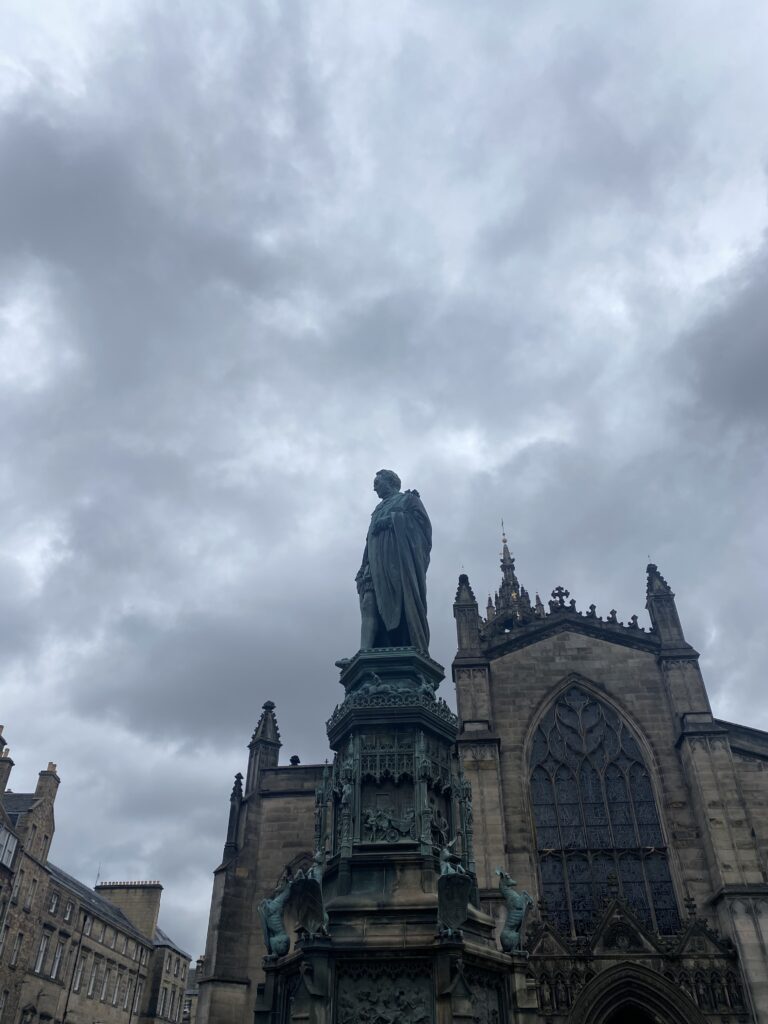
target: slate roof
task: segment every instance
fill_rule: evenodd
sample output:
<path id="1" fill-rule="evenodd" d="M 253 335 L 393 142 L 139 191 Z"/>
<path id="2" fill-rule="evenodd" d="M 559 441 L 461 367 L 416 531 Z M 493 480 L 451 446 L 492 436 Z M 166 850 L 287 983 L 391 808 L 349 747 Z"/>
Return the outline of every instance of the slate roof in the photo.
<path id="1" fill-rule="evenodd" d="M 148 937 L 137 929 L 120 909 L 90 888 L 49 861 L 46 868 L 54 881 L 75 895 L 87 912 L 110 924 L 121 931 L 147 945 Z"/>
<path id="2" fill-rule="evenodd" d="M 18 823 L 19 817 L 30 809 L 34 803 L 36 798 L 34 793 L 15 793 L 6 791 L 2 796 L 3 806 L 11 821 L 14 826 Z"/>
<path id="3" fill-rule="evenodd" d="M 154 946 L 165 946 L 169 947 L 189 961 L 191 960 L 190 955 L 183 950 L 162 930 L 158 926 L 155 931 Z"/>

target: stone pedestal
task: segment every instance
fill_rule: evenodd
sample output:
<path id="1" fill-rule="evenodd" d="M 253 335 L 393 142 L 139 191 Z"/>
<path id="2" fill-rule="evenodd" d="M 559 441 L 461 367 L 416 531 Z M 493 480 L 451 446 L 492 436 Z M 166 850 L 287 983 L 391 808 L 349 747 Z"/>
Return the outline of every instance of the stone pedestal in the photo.
<path id="1" fill-rule="evenodd" d="M 479 909 L 472 848 L 473 827 L 471 793 L 455 754 L 457 718 L 436 693 L 443 676 L 442 667 L 413 647 L 364 650 L 340 665 L 344 697 L 327 724 L 330 744 L 335 753 L 333 766 L 316 802 L 316 840 L 327 856 L 322 878 L 323 899 L 328 922 L 327 935 L 301 935 L 292 953 L 265 965 L 267 979 L 257 999 L 256 1022 L 275 1024 L 306 1021 L 310 1024 L 345 1024 L 388 1019 L 399 1024 L 447 1024 L 458 1020 L 495 1024 L 510 1019 L 515 1001 L 512 957 L 497 950 L 492 919 Z M 441 885 L 438 899 L 439 874 L 466 875 L 470 883 Z"/>

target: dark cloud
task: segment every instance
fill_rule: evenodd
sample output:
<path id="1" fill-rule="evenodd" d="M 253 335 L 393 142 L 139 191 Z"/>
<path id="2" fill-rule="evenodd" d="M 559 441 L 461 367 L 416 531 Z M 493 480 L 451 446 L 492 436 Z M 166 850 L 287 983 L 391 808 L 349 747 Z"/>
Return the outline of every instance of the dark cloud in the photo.
<path id="1" fill-rule="evenodd" d="M 13 54 L 0 79 L 0 476 L 6 496 L 0 523 L 0 659 L 4 667 L 3 716 L 23 790 L 51 758 L 63 773 L 54 858 L 80 877 L 160 877 L 166 884 L 162 924 L 196 955 L 202 948 L 213 870 L 221 854 L 232 774 L 244 766 L 247 743 L 264 699 L 276 700 L 285 753 L 321 760 L 328 752 L 322 724 L 340 695 L 333 661 L 356 647 L 358 628 L 354 585 L 377 467 L 391 466 L 422 493 L 436 531 L 429 594 L 434 656 L 449 666 L 455 644 L 451 608 L 459 571 L 468 571 L 480 602 L 497 585 L 500 520 L 504 517 L 524 584 L 544 597 L 561 583 L 585 606 L 644 618 L 644 566 L 650 554 L 674 586 L 687 636 L 698 647 L 716 713 L 768 726 L 763 690 L 765 581 L 757 569 L 766 550 L 763 371 L 766 315 L 763 178 L 764 18 L 649 5 L 630 13 L 596 4 L 493 6 L 467 17 L 463 4 L 410 4 L 377 16 L 335 5 L 144 5 L 137 0 L 122 11 L 59 13 L 54 35 L 21 5 L 11 7 L 4 35 Z M 740 54 L 738 79 L 723 55 Z"/>
<path id="2" fill-rule="evenodd" d="M 765 382 L 768 378 L 768 242 L 764 241 L 755 253 L 744 257 L 737 268 L 722 282 L 714 287 L 706 310 L 681 339 L 678 365 L 680 373 L 688 375 L 696 400 L 692 415 L 697 427 L 704 421 L 723 434 L 741 430 L 760 430 L 763 434 L 768 426 L 768 405 Z"/>

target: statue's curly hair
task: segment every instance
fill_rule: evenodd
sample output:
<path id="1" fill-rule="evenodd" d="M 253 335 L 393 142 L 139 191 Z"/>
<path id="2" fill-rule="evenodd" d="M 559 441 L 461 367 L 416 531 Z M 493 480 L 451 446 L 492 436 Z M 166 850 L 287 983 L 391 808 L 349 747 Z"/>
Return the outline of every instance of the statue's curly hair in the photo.
<path id="1" fill-rule="evenodd" d="M 399 491 L 401 488 L 401 479 L 394 471 L 387 469 L 381 469 L 377 471 L 376 476 L 384 477 L 386 479 Z"/>

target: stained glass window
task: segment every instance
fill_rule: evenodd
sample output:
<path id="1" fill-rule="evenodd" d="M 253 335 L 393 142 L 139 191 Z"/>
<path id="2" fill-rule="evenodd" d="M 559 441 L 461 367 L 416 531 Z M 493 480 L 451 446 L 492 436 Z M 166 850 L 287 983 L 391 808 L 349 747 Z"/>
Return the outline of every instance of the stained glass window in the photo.
<path id="1" fill-rule="evenodd" d="M 577 936 L 589 934 L 607 901 L 617 896 L 627 901 L 646 927 L 667 935 L 679 930 L 680 921 L 658 814 L 649 774 L 635 736 L 614 710 L 579 687 L 574 685 L 556 702 L 543 719 L 534 736 L 530 782 L 544 907 L 552 924 L 565 935 Z"/>

